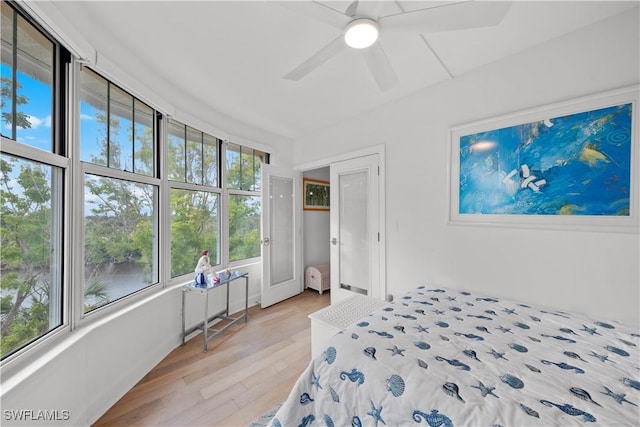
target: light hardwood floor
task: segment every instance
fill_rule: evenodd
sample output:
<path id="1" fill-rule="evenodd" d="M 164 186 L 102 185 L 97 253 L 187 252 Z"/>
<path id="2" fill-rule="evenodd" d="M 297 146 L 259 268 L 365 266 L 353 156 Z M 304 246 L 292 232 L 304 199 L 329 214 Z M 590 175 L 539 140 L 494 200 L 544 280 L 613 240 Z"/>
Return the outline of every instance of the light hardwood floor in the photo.
<path id="1" fill-rule="evenodd" d="M 95 423 L 93 427 L 114 426 L 246 426 L 287 397 L 297 378 L 309 363 L 311 355 L 310 322 L 307 315 L 330 304 L 329 292 L 322 295 L 312 290 L 306 290 L 302 294 L 265 309 L 255 307 L 249 308 L 249 323 L 240 322 L 209 342 L 208 352 L 202 352 L 202 335 L 197 335 L 184 345 L 176 348 Z"/>

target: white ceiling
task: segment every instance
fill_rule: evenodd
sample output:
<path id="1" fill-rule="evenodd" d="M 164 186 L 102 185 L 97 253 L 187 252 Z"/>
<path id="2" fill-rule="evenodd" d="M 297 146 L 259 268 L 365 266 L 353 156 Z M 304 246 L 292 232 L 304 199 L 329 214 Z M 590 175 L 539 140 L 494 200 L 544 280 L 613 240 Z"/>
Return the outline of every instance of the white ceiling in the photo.
<path id="1" fill-rule="evenodd" d="M 280 137 L 294 139 L 428 87 L 461 75 L 480 66 L 493 62 L 638 6 L 638 1 L 617 2 L 613 1 L 515 1 L 499 25 L 486 28 L 424 34 L 382 31 L 380 40 L 400 81 L 399 85 L 387 91 L 380 91 L 358 50 L 345 49 L 299 81 L 285 80 L 283 76 L 339 35 L 340 29 L 300 12 L 302 6 L 318 9 L 332 21 L 334 13 L 338 23 L 351 1 L 326 1 L 318 5 L 268 1 L 59 1 L 51 3 L 73 28 L 98 54 L 98 67 L 102 56 L 166 100 L 178 111 L 183 111 L 206 122 L 211 117 L 228 117 L 230 122 L 241 123 Z M 380 16 L 439 6 L 448 2 L 422 1 L 384 1 L 380 9 Z"/>

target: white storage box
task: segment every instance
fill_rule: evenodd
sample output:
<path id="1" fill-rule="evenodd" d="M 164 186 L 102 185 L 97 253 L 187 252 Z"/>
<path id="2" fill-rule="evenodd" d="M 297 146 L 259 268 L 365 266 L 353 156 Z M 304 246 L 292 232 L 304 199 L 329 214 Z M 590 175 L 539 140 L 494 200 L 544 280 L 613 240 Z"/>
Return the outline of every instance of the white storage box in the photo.
<path id="1" fill-rule="evenodd" d="M 311 320 L 312 353 L 312 357 L 318 356 L 325 348 L 325 344 L 328 339 L 354 322 L 366 316 L 377 309 L 383 306 L 386 302 L 363 295 L 356 295 L 331 305 L 313 313 L 308 316 Z"/>
<path id="2" fill-rule="evenodd" d="M 317 290 L 321 294 L 326 290 L 330 290 L 330 264 L 320 264 L 322 265 L 311 266 L 306 268 L 305 275 L 305 288 L 309 288 Z"/>

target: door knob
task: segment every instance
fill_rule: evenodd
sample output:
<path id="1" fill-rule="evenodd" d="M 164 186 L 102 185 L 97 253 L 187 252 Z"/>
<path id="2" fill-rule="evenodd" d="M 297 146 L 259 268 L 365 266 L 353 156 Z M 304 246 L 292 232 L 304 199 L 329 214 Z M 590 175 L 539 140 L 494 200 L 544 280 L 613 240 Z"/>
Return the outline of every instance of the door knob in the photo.
<path id="1" fill-rule="evenodd" d="M 335 237 L 331 239 L 331 244 L 336 245 L 337 245 L 337 237 L 336 239 Z"/>
<path id="2" fill-rule="evenodd" d="M 265 246 L 269 245 L 270 242 L 270 238 L 266 237 L 265 237 L 263 241 L 263 242 Z"/>

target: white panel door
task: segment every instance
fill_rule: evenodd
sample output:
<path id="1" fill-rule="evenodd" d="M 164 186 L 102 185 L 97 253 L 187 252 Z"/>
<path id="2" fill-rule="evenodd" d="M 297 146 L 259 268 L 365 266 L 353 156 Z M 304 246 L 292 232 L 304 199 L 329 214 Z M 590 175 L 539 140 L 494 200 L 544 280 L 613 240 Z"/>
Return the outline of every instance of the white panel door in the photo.
<path id="1" fill-rule="evenodd" d="M 384 291 L 381 287 L 380 268 L 379 179 L 379 160 L 377 154 L 346 160 L 330 164 L 331 199 L 330 224 L 331 234 L 331 290 L 332 304 L 356 293 L 384 299 Z"/>
<path id="2" fill-rule="evenodd" d="M 274 174 L 265 166 L 263 195 L 262 258 L 263 268 L 261 306 L 266 307 L 298 294 L 302 291 L 300 275 L 296 267 L 299 263 L 299 246 L 300 242 L 298 221 L 295 207 L 299 198 L 299 180 L 289 174 Z"/>

